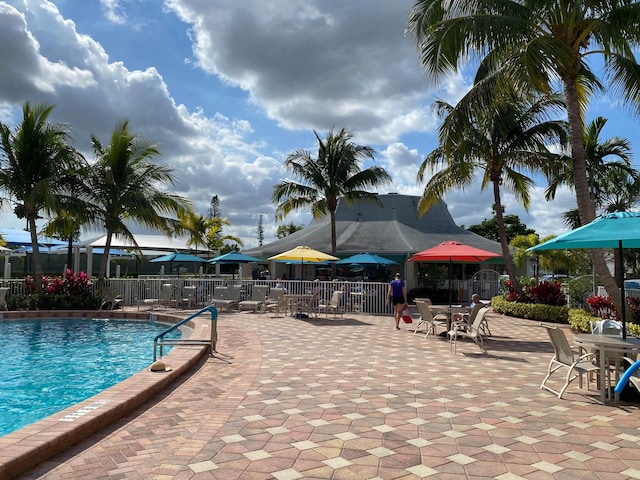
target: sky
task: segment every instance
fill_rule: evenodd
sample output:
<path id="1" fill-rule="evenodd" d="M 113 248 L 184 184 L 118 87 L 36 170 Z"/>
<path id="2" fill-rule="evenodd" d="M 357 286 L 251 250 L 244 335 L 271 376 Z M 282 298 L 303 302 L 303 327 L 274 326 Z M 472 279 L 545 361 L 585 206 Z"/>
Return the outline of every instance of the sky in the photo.
<path id="1" fill-rule="evenodd" d="M 70 125 L 74 145 L 91 161 L 90 136 L 94 135 L 106 143 L 117 123 L 128 118 L 131 131 L 155 142 L 163 154 L 155 160 L 173 167 L 178 181 L 174 191 L 190 199 L 202 215 L 207 213 L 213 194 L 219 196 L 222 215 L 232 223 L 223 233 L 240 237 L 246 249 L 258 245 L 258 217 L 263 216 L 264 244 L 273 242 L 279 224 L 305 225 L 312 219 L 307 212 L 297 212 L 276 224 L 271 196 L 275 185 L 288 177 L 282 165 L 288 154 L 301 147 L 317 154 L 316 130 L 323 139 L 330 130 L 345 128 L 355 134 L 354 143 L 375 148 L 375 164 L 388 170 L 394 181 L 377 192 L 421 195 L 424 185 L 416 183 L 416 173 L 424 157 L 436 147 L 439 120 L 430 107 L 437 98 L 454 104 L 469 88 L 473 73 L 471 69 L 449 78 L 436 87 L 425 80 L 413 40 L 404 32 L 412 0 L 55 0 L 0 0 L 0 121 L 12 126 L 20 122 L 23 102 L 55 104 L 51 119 Z M 575 196 L 567 189 L 560 190 L 554 203 L 545 202 L 542 182 L 533 191 L 531 207 L 527 213 L 509 193 L 502 193 L 507 214 L 514 214 L 542 237 L 567 231 L 560 214 L 575 206 Z M 492 194 L 477 182 L 463 190 L 455 189 L 443 197 L 457 225 L 469 226 L 491 217 Z M 639 120 L 606 94 L 593 102 L 587 115 L 609 118 L 603 137 L 626 136 L 635 147 Z M 19 228 L 25 227 L 6 206 L 0 213 L 0 225 Z M 96 237 L 104 232 L 84 232 L 84 238 Z"/>

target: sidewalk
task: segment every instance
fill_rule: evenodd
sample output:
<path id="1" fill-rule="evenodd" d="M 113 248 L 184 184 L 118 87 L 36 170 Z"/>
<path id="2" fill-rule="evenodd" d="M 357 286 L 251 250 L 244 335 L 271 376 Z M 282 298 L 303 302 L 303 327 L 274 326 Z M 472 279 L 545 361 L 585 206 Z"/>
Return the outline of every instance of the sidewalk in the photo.
<path id="1" fill-rule="evenodd" d="M 640 478 L 640 412 L 638 405 L 600 406 L 597 389 L 580 390 L 574 381 L 561 401 L 539 387 L 553 352 L 546 333 L 537 323 L 492 314 L 488 316 L 493 337 L 486 342 L 487 357 L 471 342 L 459 342 L 456 356 L 444 338 L 413 335 L 409 325 L 395 332 L 392 318 L 350 314 L 344 318 L 298 319 L 248 313 L 222 313 L 218 320 L 219 354 L 206 360 L 155 401 L 69 451 L 39 466 L 21 478 L 70 479 L 80 478 L 123 479 L 416 479 L 430 477 L 441 479 L 549 479 L 596 478 L 619 479 Z"/>

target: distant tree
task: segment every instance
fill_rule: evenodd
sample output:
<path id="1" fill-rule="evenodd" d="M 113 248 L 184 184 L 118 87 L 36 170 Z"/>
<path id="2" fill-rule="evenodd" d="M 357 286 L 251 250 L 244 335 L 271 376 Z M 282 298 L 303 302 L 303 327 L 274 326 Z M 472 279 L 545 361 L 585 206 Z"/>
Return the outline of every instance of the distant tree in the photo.
<path id="1" fill-rule="evenodd" d="M 298 226 L 291 222 L 291 223 L 283 225 L 278 226 L 276 234 L 277 239 L 281 239 L 291 234 L 304 228 L 303 226 Z"/>
<path id="2" fill-rule="evenodd" d="M 218 195 L 212 195 L 210 206 L 208 212 L 208 217 L 211 219 L 222 219 L 222 211 L 220 205 L 220 201 Z M 222 245 L 223 241 L 222 238 L 223 234 L 222 229 L 222 223 L 217 224 L 218 229 L 216 234 L 217 238 L 219 244 Z"/>
<path id="3" fill-rule="evenodd" d="M 518 215 L 509 214 L 504 216 L 505 229 L 507 241 L 510 243 L 516 236 L 523 235 L 535 234 L 535 231 L 521 222 Z M 485 238 L 498 242 L 500 241 L 498 230 L 497 220 L 495 216 L 490 219 L 485 219 L 479 224 L 470 226 L 466 229 Z"/>
<path id="4" fill-rule="evenodd" d="M 13 128 L 0 122 L 0 189 L 5 195 L 0 201 L 12 203 L 17 218 L 26 220 L 33 250 L 32 256 L 36 285 L 40 290 L 43 272 L 38 243 L 37 220 L 41 218 L 41 214 L 54 211 L 63 195 L 69 194 L 71 180 L 84 161 L 80 153 L 69 145 L 70 136 L 67 126 L 48 121 L 54 106 L 43 104 L 32 106 L 27 102 L 22 107 L 23 117 L 22 122 Z"/>
<path id="5" fill-rule="evenodd" d="M 376 193 L 367 191 L 368 188 L 373 188 L 391 181 L 390 175 L 383 168 L 375 166 L 361 170 L 361 161 L 368 159 L 373 160 L 375 152 L 371 147 L 358 145 L 352 142 L 353 134 L 343 128 L 338 132 L 330 131 L 324 141 L 314 130 L 319 150 L 315 159 L 308 150 L 298 149 L 288 155 L 283 167 L 293 174 L 296 181 L 285 180 L 274 187 L 272 199 L 276 205 L 276 218 L 282 221 L 291 211 L 308 208 L 316 219 L 330 214 L 332 254 L 336 255 L 337 245 L 336 220 L 335 215 L 339 202 L 342 198 L 348 205 L 361 200 L 365 200 L 381 205 Z"/>
<path id="6" fill-rule="evenodd" d="M 263 245 L 264 237 L 264 233 L 263 216 L 264 215 L 260 214 L 259 217 L 257 229 L 258 244 L 261 246 Z"/>

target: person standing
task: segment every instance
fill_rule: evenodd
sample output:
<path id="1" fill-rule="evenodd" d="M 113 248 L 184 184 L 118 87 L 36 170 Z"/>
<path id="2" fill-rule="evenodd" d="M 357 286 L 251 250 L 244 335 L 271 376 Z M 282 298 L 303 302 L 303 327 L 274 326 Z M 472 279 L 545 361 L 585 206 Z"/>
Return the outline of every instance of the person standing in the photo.
<path id="1" fill-rule="evenodd" d="M 387 304 L 391 304 L 393 307 L 395 324 L 396 330 L 400 330 L 400 326 L 399 326 L 403 308 L 407 301 L 406 287 L 400 273 L 396 273 L 395 279 L 390 282 L 388 292 Z"/>

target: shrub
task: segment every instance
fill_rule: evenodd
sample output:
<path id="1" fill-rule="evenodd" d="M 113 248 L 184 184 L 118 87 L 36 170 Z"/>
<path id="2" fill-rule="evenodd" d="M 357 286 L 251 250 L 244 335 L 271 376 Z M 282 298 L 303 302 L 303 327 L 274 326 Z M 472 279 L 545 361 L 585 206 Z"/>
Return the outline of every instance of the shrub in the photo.
<path id="1" fill-rule="evenodd" d="M 566 304 L 566 296 L 562 289 L 562 284 L 557 281 L 552 282 L 544 281 L 532 286 L 527 286 L 525 289 L 529 303 L 535 303 L 548 305 L 565 306 Z"/>
<path id="2" fill-rule="evenodd" d="M 101 300 L 94 292 L 93 284 L 85 272 L 74 274 L 69 268 L 63 277 L 50 277 L 46 275 L 42 275 L 42 293 L 37 293 L 35 279 L 31 276 L 25 277 L 25 286 L 26 298 L 14 297 L 12 299 L 12 306 L 19 309 L 64 310 L 93 310 L 99 307 Z"/>
<path id="3" fill-rule="evenodd" d="M 568 323 L 568 307 L 551 305 L 516 302 L 510 302 L 501 296 L 497 296 L 492 299 L 491 304 L 495 311 L 511 316 L 515 317 L 547 322 L 552 323 Z"/>
<path id="4" fill-rule="evenodd" d="M 583 309 L 575 308 L 570 308 L 568 314 L 569 323 L 573 331 L 591 333 L 591 322 L 595 317 L 591 314 Z"/>
<path id="5" fill-rule="evenodd" d="M 606 296 L 597 295 L 587 299 L 590 310 L 593 316 L 603 319 L 609 319 L 620 320 L 620 316 L 611 298 Z"/>

